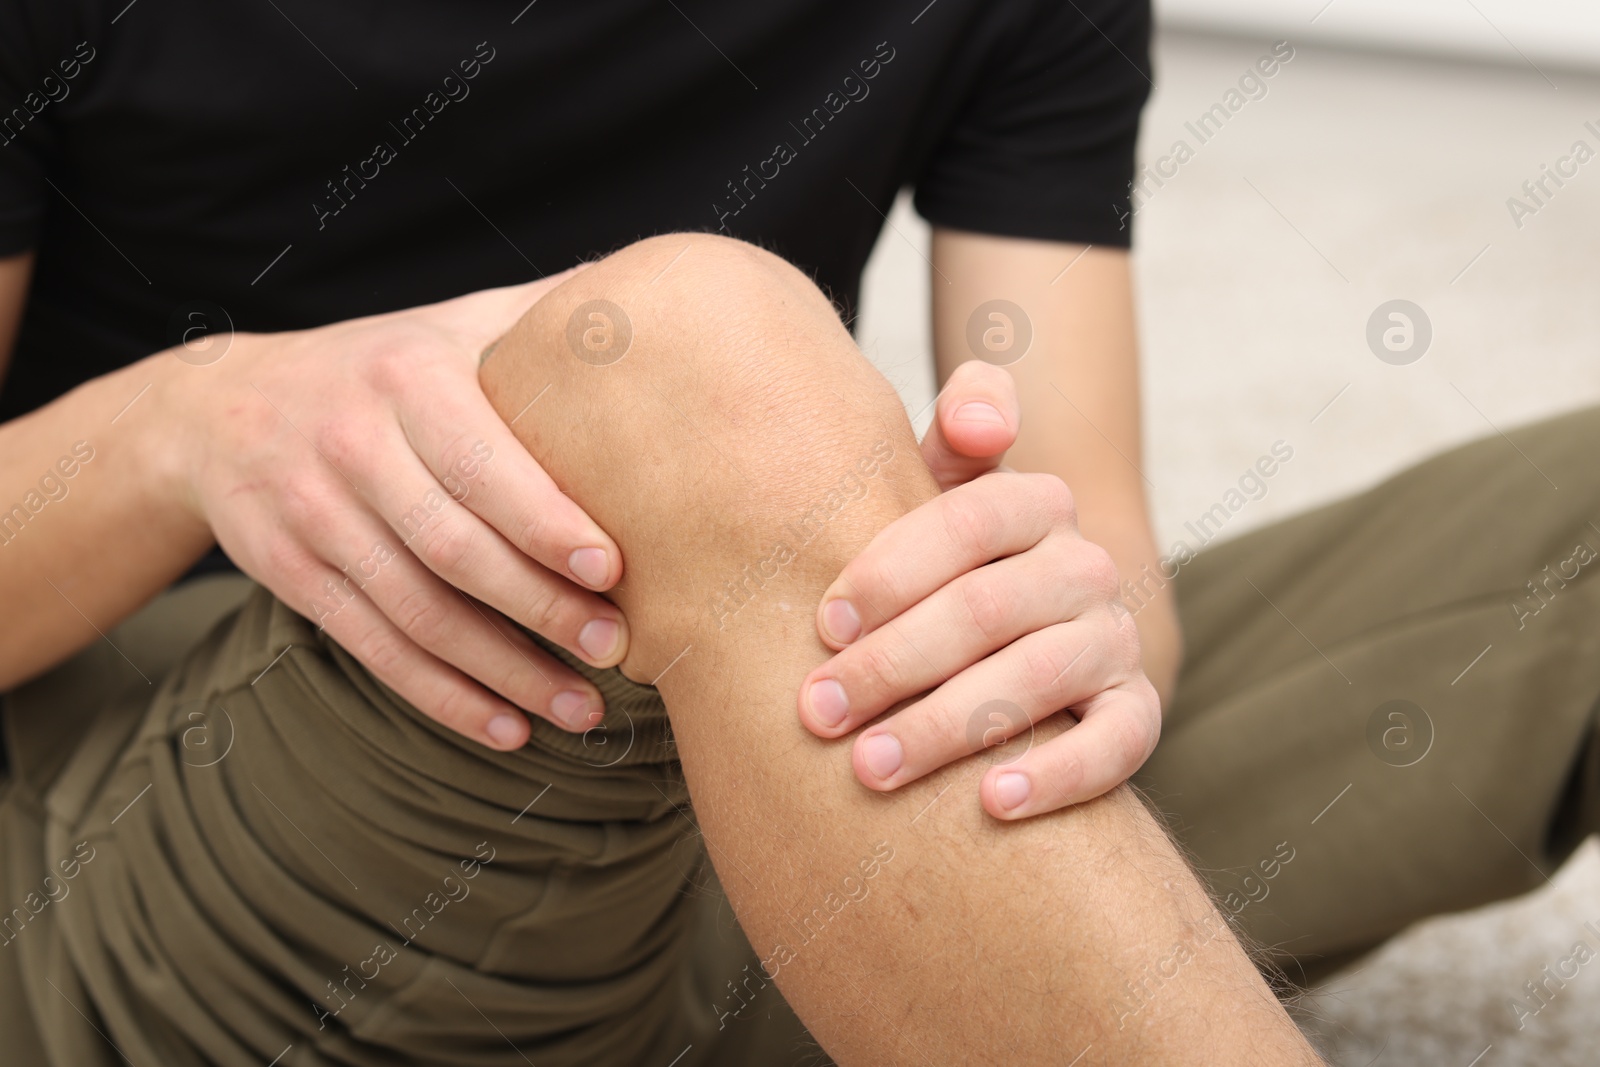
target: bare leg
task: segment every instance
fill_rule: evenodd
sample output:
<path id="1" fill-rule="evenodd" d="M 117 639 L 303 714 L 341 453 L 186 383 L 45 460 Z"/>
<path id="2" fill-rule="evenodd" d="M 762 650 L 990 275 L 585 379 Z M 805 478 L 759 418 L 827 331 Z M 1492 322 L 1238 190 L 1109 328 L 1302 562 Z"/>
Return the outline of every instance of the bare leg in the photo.
<path id="1" fill-rule="evenodd" d="M 861 358 L 825 298 L 796 270 L 756 248 L 699 234 L 645 240 L 590 268 L 547 295 L 497 348 L 481 374 L 490 396 L 531 452 L 622 546 L 627 572 L 615 594 L 636 634 L 624 673 L 659 685 L 668 707 L 699 821 L 725 888 L 767 971 L 826 1049 L 842 1063 L 1191 1063 L 1197 1052 L 1231 1063 L 1317 1062 L 1160 828 L 1128 789 L 1054 815 L 1007 825 L 991 820 L 976 803 L 983 758 L 973 758 L 890 795 L 871 793 L 853 780 L 847 741 L 823 742 L 803 731 L 795 714 L 798 681 L 829 654 L 814 633 L 814 613 L 822 591 L 880 527 L 936 493 L 893 389 Z"/>

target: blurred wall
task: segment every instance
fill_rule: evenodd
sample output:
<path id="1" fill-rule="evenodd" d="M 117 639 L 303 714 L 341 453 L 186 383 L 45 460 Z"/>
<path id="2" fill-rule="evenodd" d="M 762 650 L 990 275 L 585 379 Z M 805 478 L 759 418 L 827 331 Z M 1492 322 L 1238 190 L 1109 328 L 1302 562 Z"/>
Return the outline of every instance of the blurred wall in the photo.
<path id="1" fill-rule="evenodd" d="M 1431 53 L 1536 66 L 1600 69 L 1600 4 L 1594 0 L 1155 0 L 1158 17 L 1165 27 L 1270 36 L 1308 43 L 1348 44 Z"/>

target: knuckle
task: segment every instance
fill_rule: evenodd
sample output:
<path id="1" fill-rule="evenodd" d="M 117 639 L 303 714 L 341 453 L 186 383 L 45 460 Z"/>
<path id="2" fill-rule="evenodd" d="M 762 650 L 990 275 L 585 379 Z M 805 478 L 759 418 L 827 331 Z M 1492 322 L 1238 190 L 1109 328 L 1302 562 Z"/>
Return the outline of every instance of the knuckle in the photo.
<path id="1" fill-rule="evenodd" d="M 1131 773 L 1141 765 L 1153 747 L 1153 740 L 1148 729 L 1134 714 L 1125 714 L 1117 716 L 1112 733 L 1114 757 L 1125 773 Z"/>
<path id="2" fill-rule="evenodd" d="M 310 590 L 315 590 L 318 571 L 313 561 L 297 542 L 287 537 L 277 537 L 272 539 L 262 548 L 261 559 L 266 575 L 271 579 L 284 582 L 292 587 Z"/>
<path id="3" fill-rule="evenodd" d="M 1106 661 L 1119 668 L 1118 675 L 1126 679 L 1142 674 L 1142 643 L 1137 625 L 1122 611 L 1117 610 L 1121 601 L 1111 601 L 1104 611 L 1095 611 L 1089 618 L 1094 624 L 1096 644 L 1109 650 Z"/>
<path id="4" fill-rule="evenodd" d="M 1075 497 L 1065 482 L 1055 475 L 1038 473 L 1025 475 L 1032 483 L 1032 487 L 1047 515 L 1057 523 L 1076 527 L 1078 518 Z"/>
<path id="5" fill-rule="evenodd" d="M 301 531 L 315 525 L 319 517 L 321 496 L 312 486 L 312 480 L 289 479 L 279 484 L 276 504 L 281 521 L 290 529 Z"/>
<path id="6" fill-rule="evenodd" d="M 379 392 L 392 396 L 407 394 L 417 381 L 425 346 L 435 339 L 431 331 L 408 319 L 399 319 L 385 324 L 360 341 L 357 358 L 364 370 L 368 383 Z"/>
<path id="7" fill-rule="evenodd" d="M 1059 795 L 1070 798 L 1076 798 L 1083 789 L 1087 776 L 1082 756 L 1075 751 L 1063 756 L 1054 768 L 1051 777 L 1056 791 Z"/>
<path id="8" fill-rule="evenodd" d="M 458 575 L 464 572 L 471 557 L 476 534 L 473 524 L 457 519 L 438 524 L 423 538 L 418 546 L 418 552 L 428 568 L 441 575 Z"/>
<path id="9" fill-rule="evenodd" d="M 1021 649 L 1021 680 L 1026 691 L 1048 695 L 1057 688 L 1059 679 L 1072 661 L 1058 640 L 1047 639 L 1026 643 Z"/>
<path id="10" fill-rule="evenodd" d="M 896 724 L 908 746 L 907 772 L 913 777 L 920 777 L 976 750 L 969 741 L 966 716 L 948 701 L 936 696 L 931 696 L 913 705 L 896 718 Z M 992 741 L 1004 742 L 994 737 L 988 737 Z"/>
<path id="11" fill-rule="evenodd" d="M 954 544 L 972 547 L 983 559 L 992 559 L 999 551 L 1001 524 L 995 509 L 984 496 L 975 492 L 945 494 L 944 518 L 949 537 Z"/>
<path id="12" fill-rule="evenodd" d="M 425 648 L 438 648 L 449 629 L 449 614 L 446 607 L 432 589 L 418 588 L 407 592 L 396 605 L 391 616 L 400 629 L 416 643 Z"/>
<path id="13" fill-rule="evenodd" d="M 477 702 L 458 686 L 450 686 L 431 708 L 423 708 L 424 713 L 437 722 L 455 730 L 462 731 L 473 724 L 476 718 Z"/>
<path id="14" fill-rule="evenodd" d="M 874 641 L 859 645 L 850 650 L 853 654 L 855 674 L 865 683 L 868 691 L 877 695 L 901 695 L 906 686 L 903 670 L 897 657 L 883 643 Z"/>
<path id="15" fill-rule="evenodd" d="M 894 568 L 882 561 L 882 551 L 873 551 L 852 561 L 841 574 L 841 587 L 844 595 L 853 601 L 863 613 L 863 620 L 871 625 L 872 604 L 882 607 L 889 617 L 893 617 L 904 603 L 904 588 Z"/>
<path id="16" fill-rule="evenodd" d="M 473 457 L 473 449 L 479 438 L 467 433 L 454 433 L 441 449 L 438 456 L 440 478 L 443 488 L 450 497 L 458 501 L 465 499 L 471 482 L 478 472 L 479 468 Z"/>
<path id="17" fill-rule="evenodd" d="M 555 632 L 563 616 L 564 602 L 557 589 L 552 585 L 540 583 L 532 590 L 523 608 L 523 617 L 525 624 L 538 633 L 548 635 Z"/>
<path id="18" fill-rule="evenodd" d="M 933 751 L 946 754 L 946 758 L 952 759 L 973 751 L 973 741 L 982 747 L 986 740 L 1001 743 L 1027 728 L 1028 724 L 991 717 L 980 721 L 974 738 L 974 712 L 959 705 L 941 693 L 935 693 L 918 705 L 919 713 L 925 721 L 924 733 L 933 744 Z M 1004 735 L 1003 739 L 981 728 L 985 726 L 1002 728 Z"/>
<path id="19" fill-rule="evenodd" d="M 392 683 L 400 673 L 399 668 L 404 659 L 405 645 L 396 636 L 380 628 L 372 627 L 356 639 L 351 650 L 356 659 L 369 668 L 375 676 Z"/>
<path id="20" fill-rule="evenodd" d="M 1153 684 L 1141 673 L 1140 680 L 1147 722 L 1144 734 L 1143 745 L 1139 759 L 1141 763 L 1153 753 L 1159 742 L 1161 736 L 1164 717 L 1160 697 Z"/>
<path id="21" fill-rule="evenodd" d="M 1010 636 L 1011 616 L 1011 605 L 1008 598 L 992 579 L 987 579 L 980 574 L 975 574 L 961 585 L 962 603 L 972 628 L 991 645 L 1005 640 Z"/>
<path id="22" fill-rule="evenodd" d="M 547 555 L 543 550 L 554 541 L 553 524 L 545 511 L 530 506 L 520 510 L 512 521 L 514 525 L 513 541 L 523 554 L 536 557 Z"/>
<path id="23" fill-rule="evenodd" d="M 1115 621 L 1117 648 L 1125 667 L 1130 673 L 1142 675 L 1143 664 L 1142 643 L 1136 624 L 1121 625 L 1120 620 Z"/>
<path id="24" fill-rule="evenodd" d="M 1079 581 L 1093 596 L 1097 603 L 1116 599 L 1120 592 L 1120 573 L 1114 560 L 1103 547 L 1086 541 L 1080 552 L 1078 570 Z"/>

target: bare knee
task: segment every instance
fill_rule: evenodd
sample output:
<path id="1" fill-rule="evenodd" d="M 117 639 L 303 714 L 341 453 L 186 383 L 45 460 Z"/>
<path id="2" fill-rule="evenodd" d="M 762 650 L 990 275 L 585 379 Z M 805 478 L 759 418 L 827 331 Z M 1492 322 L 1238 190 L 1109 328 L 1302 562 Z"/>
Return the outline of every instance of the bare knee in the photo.
<path id="1" fill-rule="evenodd" d="M 502 341 L 481 372 L 486 393 L 536 459 L 617 541 L 624 553 L 624 579 L 612 595 L 628 614 L 636 637 L 624 673 L 648 680 L 702 630 L 727 626 L 716 605 L 773 580 L 774 559 L 784 559 L 785 580 L 799 578 L 807 567 L 833 567 L 817 543 L 806 560 L 789 560 L 800 530 L 866 544 L 849 523 L 825 522 L 870 488 L 901 501 L 900 510 L 926 495 L 931 485 L 897 394 L 860 354 L 827 298 L 801 272 L 774 255 L 742 242 L 707 234 L 680 234 L 643 240 L 589 267 L 547 294 Z M 796 605 L 795 614 L 809 623 L 812 604 Z"/>
<path id="2" fill-rule="evenodd" d="M 655 370 L 685 374 L 705 372 L 724 380 L 758 372 L 766 385 L 793 361 L 810 360 L 820 353 L 838 358 L 855 350 L 830 301 L 803 273 L 781 258 L 754 245 L 711 233 L 681 233 L 645 238 L 598 261 L 544 296 L 507 337 L 534 335 L 566 343 L 528 346 L 519 358 L 565 363 L 576 384 L 601 390 L 607 378 L 638 378 Z"/>

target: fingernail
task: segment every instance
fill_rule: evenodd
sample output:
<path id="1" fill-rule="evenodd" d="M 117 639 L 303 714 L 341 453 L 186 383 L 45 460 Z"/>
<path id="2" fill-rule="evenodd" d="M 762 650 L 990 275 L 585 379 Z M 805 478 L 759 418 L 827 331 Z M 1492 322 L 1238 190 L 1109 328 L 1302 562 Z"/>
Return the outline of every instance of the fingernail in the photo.
<path id="1" fill-rule="evenodd" d="M 604 585 L 609 575 L 609 563 L 605 550 L 589 547 L 574 550 L 570 555 L 568 561 L 569 570 L 578 580 L 592 588 L 598 589 Z"/>
<path id="2" fill-rule="evenodd" d="M 996 800 L 1003 809 L 1010 810 L 1015 808 L 1027 801 L 1031 788 L 1030 780 L 1026 775 L 1013 772 L 1003 774 L 998 777 L 994 786 Z"/>
<path id="3" fill-rule="evenodd" d="M 997 408 L 987 402 L 974 401 L 963 404 L 955 411 L 953 417 L 957 421 L 966 421 L 990 424 L 1005 425 L 1005 420 Z"/>
<path id="4" fill-rule="evenodd" d="M 903 753 L 902 746 L 894 736 L 889 734 L 878 734 L 867 737 L 862 743 L 862 757 L 869 771 L 880 779 L 887 779 L 899 770 L 903 762 Z"/>
<path id="5" fill-rule="evenodd" d="M 827 602 L 822 611 L 823 624 L 827 635 L 836 643 L 847 644 L 857 639 L 861 631 L 861 621 L 858 613 L 850 601 L 840 598 L 836 598 Z"/>
<path id="6" fill-rule="evenodd" d="M 841 684 L 832 679 L 822 679 L 812 684 L 808 691 L 808 702 L 813 716 L 818 723 L 828 728 L 835 728 L 845 720 L 848 712 L 848 698 Z"/>
<path id="7" fill-rule="evenodd" d="M 491 719 L 486 728 L 488 735 L 496 744 L 508 747 L 520 744 L 522 737 L 522 723 L 512 716 L 502 715 Z"/>
<path id="8" fill-rule="evenodd" d="M 603 661 L 615 650 L 619 633 L 619 627 L 615 620 L 607 618 L 596 618 L 585 624 L 580 631 L 578 639 L 579 645 L 590 658 L 596 661 Z"/>
<path id="9" fill-rule="evenodd" d="M 566 690 L 558 693 L 551 701 L 550 708 L 555 718 L 572 730 L 579 731 L 588 729 L 595 725 L 592 717 L 598 713 L 591 706 L 593 702 L 590 694 L 576 690 Z"/>

